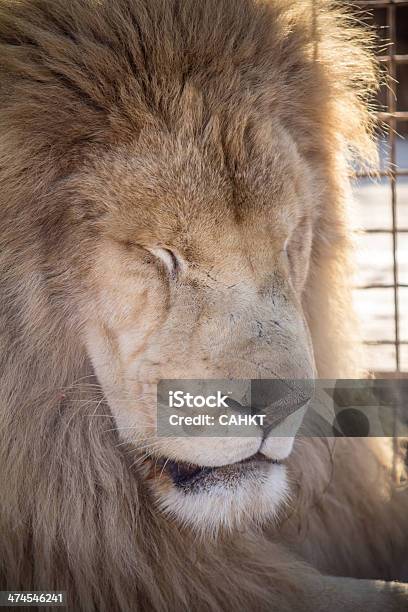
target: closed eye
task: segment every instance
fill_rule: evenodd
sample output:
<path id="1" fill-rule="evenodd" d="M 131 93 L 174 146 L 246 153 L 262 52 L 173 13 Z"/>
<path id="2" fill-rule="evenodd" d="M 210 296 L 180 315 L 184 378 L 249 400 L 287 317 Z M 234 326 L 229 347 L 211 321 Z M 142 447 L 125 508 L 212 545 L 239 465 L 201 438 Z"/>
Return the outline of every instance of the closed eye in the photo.
<path id="1" fill-rule="evenodd" d="M 148 249 L 157 259 L 161 260 L 165 267 L 171 278 L 176 278 L 177 274 L 178 274 L 182 267 L 182 263 L 181 259 L 177 257 L 175 253 L 169 249 L 165 248 L 157 248 L 153 249 Z"/>

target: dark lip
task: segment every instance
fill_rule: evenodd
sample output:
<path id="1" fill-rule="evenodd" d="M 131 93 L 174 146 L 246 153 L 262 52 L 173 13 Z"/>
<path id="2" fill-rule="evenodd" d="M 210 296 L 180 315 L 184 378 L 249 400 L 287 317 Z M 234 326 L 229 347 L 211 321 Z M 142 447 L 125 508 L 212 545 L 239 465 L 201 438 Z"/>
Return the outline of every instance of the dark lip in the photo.
<path id="1" fill-rule="evenodd" d="M 159 458 L 155 464 L 161 468 L 161 473 L 165 472 L 171 479 L 174 485 L 179 488 L 186 488 L 190 487 L 200 480 L 213 473 L 231 470 L 240 470 L 243 466 L 251 464 L 259 464 L 263 463 L 279 465 L 280 461 L 268 458 L 261 453 L 257 453 L 238 462 L 219 466 L 199 466 L 195 464 L 183 462 L 177 462 L 169 459 Z"/>

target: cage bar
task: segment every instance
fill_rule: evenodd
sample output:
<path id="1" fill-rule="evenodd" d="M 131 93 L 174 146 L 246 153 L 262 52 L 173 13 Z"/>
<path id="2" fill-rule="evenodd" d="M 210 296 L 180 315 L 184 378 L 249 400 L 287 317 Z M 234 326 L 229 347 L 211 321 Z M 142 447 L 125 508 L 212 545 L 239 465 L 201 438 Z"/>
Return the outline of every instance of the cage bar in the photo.
<path id="1" fill-rule="evenodd" d="M 399 283 L 398 240 L 398 235 L 402 233 L 408 233 L 408 227 L 398 227 L 397 206 L 397 182 L 399 177 L 408 176 L 408 168 L 398 168 L 396 162 L 397 122 L 408 122 L 408 111 L 399 111 L 397 103 L 397 67 L 404 64 L 408 64 L 408 54 L 397 54 L 396 12 L 398 7 L 408 7 L 408 0 L 366 0 L 364 1 L 353 1 L 351 5 L 366 9 L 386 9 L 386 22 L 388 31 L 387 42 L 387 53 L 378 55 L 379 61 L 386 66 L 389 78 L 387 93 L 386 110 L 377 112 L 378 120 L 388 123 L 388 141 L 390 153 L 390 166 L 388 170 L 378 172 L 377 176 L 388 178 L 390 190 L 390 202 L 392 218 L 392 229 L 385 228 L 367 229 L 365 233 L 387 233 L 392 235 L 392 265 L 393 283 L 376 283 L 364 285 L 357 288 L 368 290 L 383 288 L 393 289 L 394 323 L 394 340 L 384 340 L 366 341 L 366 345 L 393 345 L 395 349 L 395 373 L 401 373 L 401 353 L 400 346 L 408 344 L 408 341 L 401 340 L 400 333 L 400 319 L 399 288 L 408 288 L 408 284 Z M 368 173 L 360 172 L 355 175 L 359 178 L 369 177 Z"/>

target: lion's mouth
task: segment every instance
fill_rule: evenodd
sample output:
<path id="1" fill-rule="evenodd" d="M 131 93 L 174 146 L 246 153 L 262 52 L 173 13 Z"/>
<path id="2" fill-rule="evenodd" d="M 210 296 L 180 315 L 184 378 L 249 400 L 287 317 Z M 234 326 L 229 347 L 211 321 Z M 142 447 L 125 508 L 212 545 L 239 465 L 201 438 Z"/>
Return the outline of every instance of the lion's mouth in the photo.
<path id="1" fill-rule="evenodd" d="M 173 461 L 169 459 L 159 459 L 156 463 L 156 468 L 160 475 L 166 474 L 171 480 L 173 485 L 184 492 L 193 492 L 196 490 L 208 489 L 218 485 L 226 486 L 230 487 L 236 485 L 245 478 L 258 477 L 267 474 L 273 465 L 280 465 L 280 461 L 274 459 L 270 459 L 260 453 L 256 454 L 238 462 L 216 467 L 211 466 L 200 466 L 193 464 Z"/>

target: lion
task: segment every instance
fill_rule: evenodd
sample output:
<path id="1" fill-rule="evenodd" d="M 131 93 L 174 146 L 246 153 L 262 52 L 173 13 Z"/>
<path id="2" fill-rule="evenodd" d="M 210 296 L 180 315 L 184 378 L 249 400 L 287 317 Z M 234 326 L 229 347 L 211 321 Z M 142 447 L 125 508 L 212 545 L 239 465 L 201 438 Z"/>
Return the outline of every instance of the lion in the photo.
<path id="1" fill-rule="evenodd" d="M 374 160 L 373 121 L 368 102 L 379 81 L 370 37 L 343 8 L 324 1 L 240 0 L 0 0 L 0 205 L 1 209 L 0 378 L 0 564 L 1 590 L 66 590 L 68 609 L 78 611 L 232 611 L 402 610 L 408 608 L 408 589 L 401 583 L 408 521 L 406 496 L 394 488 L 391 442 L 380 438 L 330 440 L 298 437 L 299 419 L 291 419 L 285 435 L 278 435 L 282 424 L 241 437 L 161 438 L 156 431 L 155 388 L 164 379 L 274 379 L 353 378 L 361 375 L 350 296 L 349 170 L 352 159 Z M 308 386 L 305 394 L 293 386 L 284 398 L 289 405 L 309 404 Z"/>

